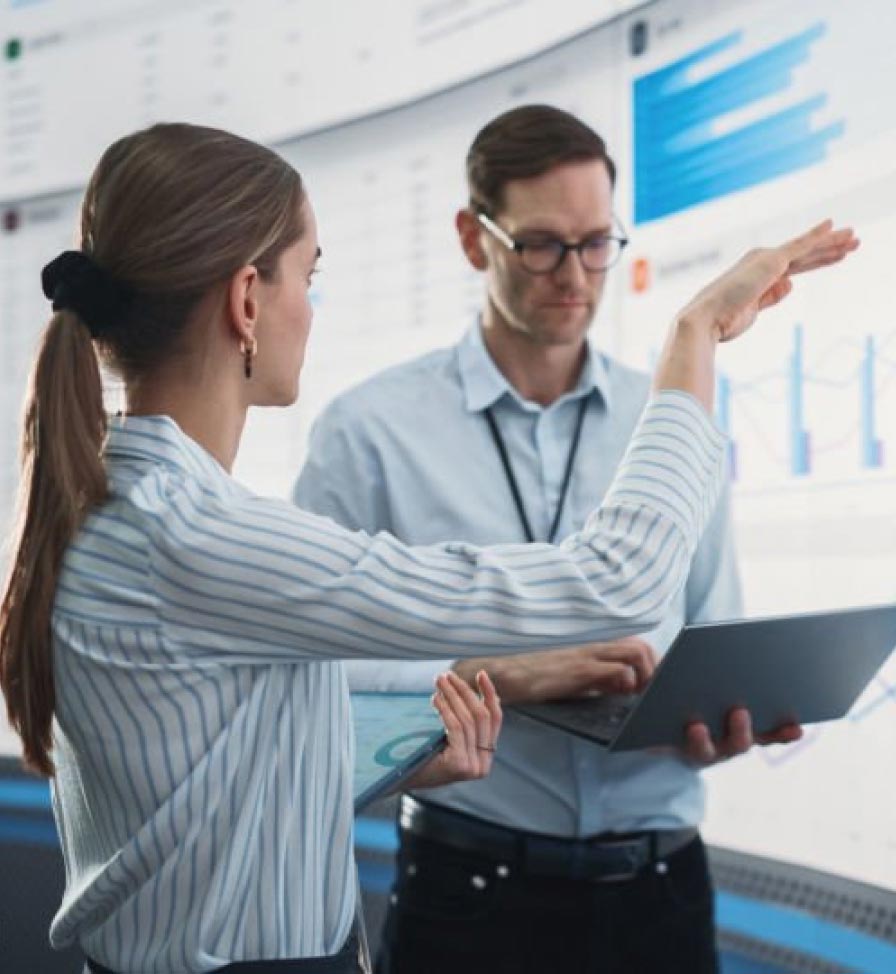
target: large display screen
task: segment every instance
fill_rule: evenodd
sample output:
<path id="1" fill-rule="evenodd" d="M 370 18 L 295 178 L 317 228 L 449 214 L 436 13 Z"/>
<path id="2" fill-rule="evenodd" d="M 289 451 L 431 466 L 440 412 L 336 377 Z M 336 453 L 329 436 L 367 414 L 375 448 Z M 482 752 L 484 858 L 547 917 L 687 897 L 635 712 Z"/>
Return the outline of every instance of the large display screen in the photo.
<path id="1" fill-rule="evenodd" d="M 408 102 L 536 53 L 638 5 L 637 0 L 569 0 L 553 5 L 547 18 L 542 0 L 392 0 L 388 3 L 311 3 L 303 0 L 93 0 L 0 0 L 0 200 L 84 184 L 98 152 L 119 134 L 153 121 L 174 119 L 221 126 L 266 141 L 293 137 Z"/>
<path id="2" fill-rule="evenodd" d="M 856 226 L 864 245 L 853 261 L 811 281 L 795 279 L 795 293 L 736 346 L 722 351 L 717 393 L 718 420 L 731 436 L 729 463 L 734 482 L 739 554 L 750 613 L 785 612 L 896 600 L 896 328 L 889 319 L 889 252 L 896 237 L 896 109 L 885 94 L 893 69 L 886 38 L 896 25 L 896 9 L 872 0 L 846 7 L 834 0 L 790 3 L 657 4 L 640 15 L 648 42 L 640 57 L 631 58 L 625 196 L 635 239 L 615 348 L 629 361 L 649 365 L 661 341 L 663 321 L 705 280 L 751 246 L 789 236 L 827 216 Z M 896 803 L 896 777 L 886 772 L 896 751 L 896 657 L 892 657 L 845 721 L 812 727 L 799 745 L 779 750 L 754 750 L 748 757 L 712 771 L 707 835 L 712 841 L 896 888 L 896 849 L 891 822 Z"/>
<path id="3" fill-rule="evenodd" d="M 176 4 L 184 25 L 178 54 L 161 56 L 155 69 L 167 114 L 223 124 L 269 139 L 303 174 L 316 208 L 324 254 L 315 294 L 315 325 L 298 405 L 287 410 L 251 413 L 236 475 L 261 492 L 284 495 L 299 469 L 310 423 L 331 396 L 379 368 L 453 341 L 469 326 L 481 302 L 482 282 L 463 261 L 453 230 L 453 214 L 465 201 L 463 158 L 473 134 L 495 113 L 514 104 L 544 100 L 573 110 L 603 133 L 619 166 L 617 210 L 632 239 L 625 261 L 614 270 L 594 332 L 595 342 L 630 364 L 650 369 L 671 316 L 698 287 L 752 245 L 779 240 L 829 216 L 856 226 L 864 245 L 848 264 L 810 281 L 796 281 L 795 293 L 733 348 L 721 350 L 717 419 L 730 435 L 737 539 L 749 614 L 773 614 L 896 600 L 896 326 L 889 319 L 891 257 L 896 236 L 896 109 L 889 95 L 896 8 L 886 0 L 864 0 L 847 6 L 835 0 L 659 0 L 539 53 L 518 39 L 497 49 L 490 74 L 471 80 L 437 74 L 427 97 L 361 118 L 372 106 L 360 91 L 326 116 L 331 127 L 302 136 L 288 96 L 277 94 L 257 118 L 199 103 L 178 112 L 191 49 L 209 40 L 206 19 L 229 3 Z M 753 753 L 710 772 L 707 838 L 717 844 L 814 867 L 896 890 L 896 775 L 889 773 L 896 750 L 896 659 L 890 659 L 845 721 L 812 727 L 799 745 Z M 17 415 L 31 351 L 47 309 L 37 287 L 39 267 L 73 238 L 79 180 L 50 176 L 51 156 L 25 138 L 20 158 L 33 160 L 40 177 L 8 172 L 14 153 L 0 154 L 2 214 L 0 234 L 0 508 L 7 514 L 12 494 Z M 519 26 L 533 3 L 489 4 L 397 4 L 417 25 L 465 8 L 481 15 L 476 31 L 513 13 Z M 275 45 L 257 69 L 265 77 L 313 64 L 317 92 L 339 85 L 341 48 L 327 61 L 314 50 L 305 62 Z M 147 114 L 106 87 L 109 104 L 90 131 L 102 141 L 142 124 Z M 327 10 L 318 26 L 285 10 L 305 5 L 265 0 L 284 46 L 294 31 L 327 45 Z M 37 90 L 27 68 L 27 43 L 6 67 L 2 112 L 9 112 L 13 90 Z M 236 57 L 219 61 L 216 77 L 234 99 L 255 82 Z M 56 7 L 75 12 L 82 4 L 6 3 L 3 28 Z M 32 53 L 41 65 L 41 90 L 62 87 L 48 43 Z M 46 117 L 47 130 L 86 121 L 83 112 Z M 84 178 L 100 144 L 85 143 L 78 164 Z M 467 79 L 486 69 L 485 50 L 463 70 Z M 39 97 L 20 93 L 16 105 L 38 105 Z M 176 5 L 131 4 L 144 12 Z"/>

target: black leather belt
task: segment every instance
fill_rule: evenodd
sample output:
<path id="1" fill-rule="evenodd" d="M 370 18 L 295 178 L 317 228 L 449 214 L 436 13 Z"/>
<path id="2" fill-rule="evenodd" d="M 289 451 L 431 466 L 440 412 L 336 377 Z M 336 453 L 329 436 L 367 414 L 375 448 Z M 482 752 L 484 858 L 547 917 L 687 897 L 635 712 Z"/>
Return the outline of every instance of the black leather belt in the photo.
<path id="1" fill-rule="evenodd" d="M 457 849 L 485 856 L 506 867 L 531 875 L 608 882 L 628 880 L 692 842 L 699 835 L 696 827 L 626 833 L 605 833 L 584 839 L 566 839 L 506 828 L 463 813 L 426 803 L 405 794 L 401 801 L 399 824 L 403 832 Z"/>

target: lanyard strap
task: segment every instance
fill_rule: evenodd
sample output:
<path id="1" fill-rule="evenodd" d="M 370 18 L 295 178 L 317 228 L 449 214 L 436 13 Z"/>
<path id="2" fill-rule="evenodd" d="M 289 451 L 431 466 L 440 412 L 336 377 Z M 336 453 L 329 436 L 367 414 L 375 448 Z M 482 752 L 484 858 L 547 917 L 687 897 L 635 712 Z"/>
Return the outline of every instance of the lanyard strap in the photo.
<path id="1" fill-rule="evenodd" d="M 487 408 L 484 413 L 514 501 L 526 541 L 532 543 L 535 539 L 526 511 L 505 443 L 491 408 Z M 576 422 L 567 457 L 560 494 L 547 541 L 553 543 L 558 529 L 574 466 L 589 397 L 584 396 L 579 407 Z"/>

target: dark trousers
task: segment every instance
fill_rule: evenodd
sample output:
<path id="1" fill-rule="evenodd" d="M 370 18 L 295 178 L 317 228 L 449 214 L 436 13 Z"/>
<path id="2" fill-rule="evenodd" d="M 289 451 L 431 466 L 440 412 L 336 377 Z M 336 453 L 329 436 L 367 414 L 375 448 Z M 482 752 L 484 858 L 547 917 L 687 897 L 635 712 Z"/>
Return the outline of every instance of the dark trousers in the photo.
<path id="1" fill-rule="evenodd" d="M 500 875 L 497 861 L 402 832 L 397 871 L 376 974 L 587 974 L 717 974 L 712 890 L 705 850 L 700 837 L 631 879 L 618 882 L 599 882 L 527 875 Z"/>

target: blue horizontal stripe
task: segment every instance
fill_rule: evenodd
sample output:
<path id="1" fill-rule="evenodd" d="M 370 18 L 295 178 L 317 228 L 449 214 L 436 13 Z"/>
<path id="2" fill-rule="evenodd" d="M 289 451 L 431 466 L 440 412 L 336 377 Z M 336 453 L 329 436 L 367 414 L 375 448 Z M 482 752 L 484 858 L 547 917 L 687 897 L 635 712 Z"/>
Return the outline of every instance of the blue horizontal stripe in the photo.
<path id="1" fill-rule="evenodd" d="M 703 169 L 716 170 L 725 165 L 732 168 L 767 154 L 770 147 L 780 148 L 784 144 L 798 143 L 812 135 L 812 115 L 824 106 L 827 96 L 818 95 L 794 106 L 720 137 L 706 138 L 685 149 L 661 147 L 656 151 L 662 155 L 664 170 L 660 182 L 665 192 L 669 183 L 675 183 L 684 176 L 691 176 Z M 648 188 L 658 192 L 656 180 L 660 173 L 655 173 Z M 651 159 L 650 165 L 654 166 L 659 161 Z"/>
<path id="2" fill-rule="evenodd" d="M 59 845 L 58 836 L 55 825 L 52 819 L 42 817 L 24 818 L 7 815 L 0 815 L 0 844 L 27 845 L 36 845 L 54 847 Z"/>
<path id="3" fill-rule="evenodd" d="M 30 809 L 49 810 L 51 806 L 49 787 L 46 781 L 32 781 L 20 779 L 4 780 L 0 778 L 0 808 Z"/>
<path id="4" fill-rule="evenodd" d="M 723 84 L 714 78 L 682 93 L 671 103 L 635 104 L 634 132 L 638 160 L 645 151 L 650 152 L 650 145 L 644 145 L 642 140 L 646 134 L 652 142 L 663 140 L 683 130 L 747 107 L 763 99 L 785 91 L 791 80 L 790 65 L 785 65 L 775 71 L 770 70 L 764 74 L 732 77 Z"/>
<path id="5" fill-rule="evenodd" d="M 393 863 L 365 862 L 361 860 L 358 864 L 358 869 L 361 887 L 365 892 L 377 894 L 384 894 L 388 893 L 394 880 L 395 868 Z"/>
<path id="6" fill-rule="evenodd" d="M 398 847 L 398 840 L 395 823 L 391 820 L 358 817 L 355 823 L 355 844 L 357 848 L 372 850 L 380 852 L 395 852 Z"/>
<path id="7" fill-rule="evenodd" d="M 770 154 L 758 164 L 750 168 L 722 173 L 681 188 L 679 192 L 669 194 L 663 201 L 647 205 L 636 198 L 636 223 L 647 222 L 679 211 L 697 204 L 721 197 L 796 171 L 822 161 L 827 156 L 827 143 L 843 133 L 843 125 L 837 123 L 818 133 L 795 148 L 789 148 L 784 152 Z"/>
<path id="8" fill-rule="evenodd" d="M 704 46 L 659 70 L 640 77 L 635 81 L 635 92 L 644 91 L 650 93 L 655 91 L 664 94 L 670 94 L 686 83 L 688 69 L 707 60 L 711 57 L 739 44 L 743 38 L 742 31 L 735 31 Z"/>
<path id="9" fill-rule="evenodd" d="M 720 890 L 716 895 L 717 923 L 721 929 L 766 941 L 859 970 L 865 974 L 880 974 L 885 971 L 896 971 L 896 944 L 888 943 L 853 929 L 821 919 L 809 913 L 780 905 L 750 899 Z"/>

